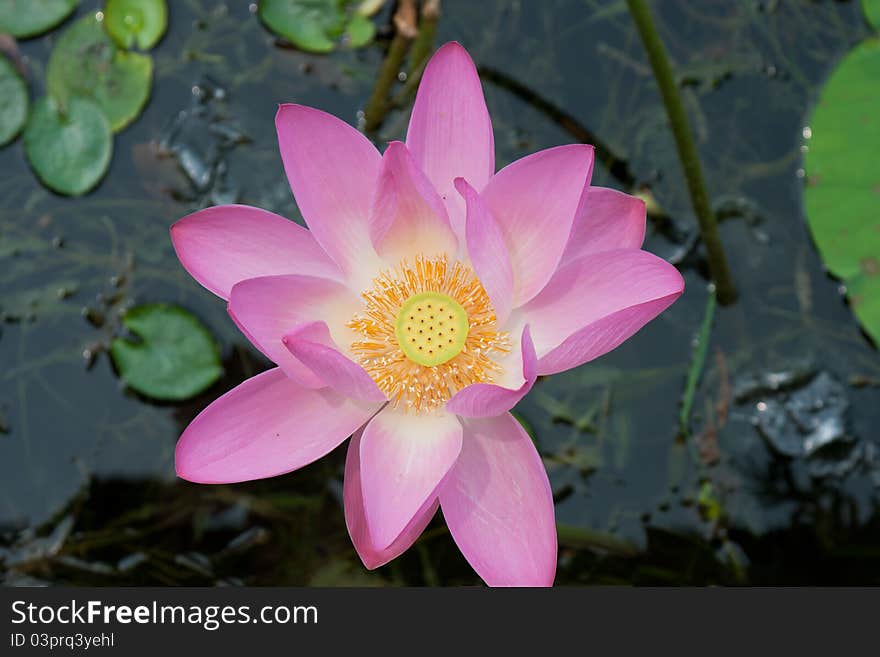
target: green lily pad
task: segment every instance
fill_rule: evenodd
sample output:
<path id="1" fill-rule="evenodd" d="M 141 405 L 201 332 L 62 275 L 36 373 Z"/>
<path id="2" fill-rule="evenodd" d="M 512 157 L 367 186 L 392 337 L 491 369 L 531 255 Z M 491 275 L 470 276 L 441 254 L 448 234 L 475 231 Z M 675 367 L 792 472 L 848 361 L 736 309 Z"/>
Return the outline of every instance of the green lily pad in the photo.
<path id="1" fill-rule="evenodd" d="M 115 366 L 124 382 L 139 393 L 158 400 L 184 400 L 202 392 L 218 380 L 222 372 L 218 346 L 211 334 L 195 316 L 180 307 L 163 304 L 147 304 L 130 309 L 123 318 L 124 327 L 139 338 L 139 343 L 117 337 L 111 344 L 111 355 Z"/>
<path id="2" fill-rule="evenodd" d="M 343 35 L 347 35 L 351 46 L 358 47 L 365 45 L 372 40 L 375 30 L 371 21 L 356 11 L 357 0 L 262 0 L 259 5 L 259 14 L 261 21 L 274 33 L 286 39 L 302 50 L 318 53 L 327 53 L 333 51 Z"/>
<path id="3" fill-rule="evenodd" d="M 167 29 L 167 6 L 165 0 L 107 0 L 104 10 L 104 24 L 108 33 L 120 47 L 131 48 L 136 45 L 142 50 L 148 50 L 157 44 Z"/>
<path id="4" fill-rule="evenodd" d="M 140 114 L 149 97 L 153 68 L 152 59 L 147 55 L 120 50 L 111 39 L 100 22 L 92 14 L 73 24 L 58 41 L 49 58 L 47 74 L 47 84 L 50 95 L 54 96 L 63 106 L 75 95 L 94 99 L 107 117 L 114 132 L 121 130 Z"/>
<path id="5" fill-rule="evenodd" d="M 93 188 L 105 174 L 112 156 L 112 135 L 108 121 L 96 104 L 86 98 L 72 98 L 63 111 L 54 99 L 46 97 L 36 101 L 24 131 L 24 144 L 26 156 L 37 175 L 46 186 L 59 193 L 69 195 L 81 195 Z"/>
<path id="6" fill-rule="evenodd" d="M 47 31 L 60 23 L 72 13 L 78 4 L 78 0 L 1 0 L 0 5 L 0 33 L 5 32 L 17 38 L 27 38 L 37 36 Z"/>
<path id="7" fill-rule="evenodd" d="M 28 91 L 25 83 L 13 66 L 5 57 L 0 56 L 0 147 L 4 146 L 17 136 L 26 122 L 28 107 Z"/>
<path id="8" fill-rule="evenodd" d="M 375 35 L 375 26 L 373 22 L 363 15 L 355 13 L 352 17 L 345 29 L 345 33 L 349 40 L 350 47 L 355 48 L 363 47 L 372 41 Z"/>
<path id="9" fill-rule="evenodd" d="M 845 282 L 852 308 L 867 332 L 880 344 L 880 209 L 880 169 L 876 164 L 880 141 L 880 41 L 874 39 L 857 45 L 839 64 L 826 84 L 810 121 L 804 166 L 807 177 L 805 204 L 811 232 L 825 264 L 830 272 Z"/>
<path id="10" fill-rule="evenodd" d="M 866 16 L 870 24 L 876 29 L 880 29 L 880 0 L 862 0 L 862 5 Z"/>

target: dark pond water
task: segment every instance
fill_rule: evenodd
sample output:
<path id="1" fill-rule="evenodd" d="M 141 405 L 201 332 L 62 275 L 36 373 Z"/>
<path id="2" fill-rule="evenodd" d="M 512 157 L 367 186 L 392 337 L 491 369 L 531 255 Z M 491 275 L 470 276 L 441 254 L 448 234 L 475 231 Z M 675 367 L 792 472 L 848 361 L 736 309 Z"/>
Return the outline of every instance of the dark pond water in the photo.
<path id="1" fill-rule="evenodd" d="M 515 411 L 534 433 L 555 487 L 562 550 L 557 581 L 563 584 L 880 583 L 880 357 L 846 307 L 837 282 L 826 276 L 804 221 L 800 171 L 805 118 L 831 65 L 867 34 L 858 3 L 823 0 L 656 2 L 658 24 L 676 65 L 713 197 L 723 215 L 722 234 L 740 292 L 738 304 L 716 310 L 686 435 L 678 427 L 686 380 L 709 296 L 700 251 L 689 253 L 695 223 L 657 89 L 623 0 L 445 1 L 436 41 L 461 40 L 482 69 L 500 164 L 590 131 L 616 162 L 598 168 L 594 182 L 627 190 L 633 183 L 649 185 L 667 218 L 651 220 L 646 248 L 681 264 L 687 292 L 669 311 L 613 353 L 576 370 L 541 381 Z M 5 581 L 119 584 L 472 584 L 478 581 L 437 519 L 409 553 L 372 574 L 363 570 L 347 538 L 340 503 L 344 448 L 298 473 L 247 485 L 204 487 L 175 480 L 172 453 L 180 431 L 210 399 L 269 366 L 232 326 L 222 302 L 198 286 L 176 262 L 168 236 L 169 224 L 197 207 L 238 199 L 300 220 L 277 154 L 273 122 L 277 102 L 291 101 L 316 106 L 355 123 L 372 89 L 387 46 L 388 29 L 368 48 L 317 57 L 279 46 L 243 2 L 172 1 L 169 32 L 154 52 L 157 79 L 144 114 L 117 137 L 111 171 L 97 190 L 81 199 L 59 198 L 40 186 L 25 161 L 20 140 L 0 152 L 0 535 Z M 222 344 L 225 376 L 205 394 L 182 404 L 153 404 L 122 387 L 103 348 L 119 329 L 118 314 L 132 304 L 161 301 L 180 304 L 200 317 Z M 57 33 L 18 44 L 27 61 L 32 95 L 43 93 L 45 64 Z M 405 135 L 407 103 L 387 116 L 375 139 L 380 143 Z M 830 444 L 816 446 L 815 426 Z M 99 3 L 82 2 L 80 16 Z"/>

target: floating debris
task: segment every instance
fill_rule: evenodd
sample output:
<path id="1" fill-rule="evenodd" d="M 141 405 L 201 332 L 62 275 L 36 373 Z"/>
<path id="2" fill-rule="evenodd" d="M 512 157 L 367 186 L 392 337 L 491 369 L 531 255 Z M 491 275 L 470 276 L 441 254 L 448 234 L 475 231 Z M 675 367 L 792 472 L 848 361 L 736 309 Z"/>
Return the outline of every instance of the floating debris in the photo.
<path id="1" fill-rule="evenodd" d="M 54 585 L 50 582 L 13 570 L 7 573 L 2 581 L 3 586 L 8 587 L 25 587 L 29 588 L 44 587 L 48 587 Z"/>
<path id="2" fill-rule="evenodd" d="M 210 515 L 206 520 L 204 525 L 204 529 L 209 531 L 226 530 L 240 530 L 244 527 L 250 513 L 250 509 L 248 505 L 239 501 L 226 508 Z"/>
<path id="3" fill-rule="evenodd" d="M 768 384 L 777 385 L 777 393 L 781 390 L 791 390 L 778 398 L 768 397 L 757 402 L 752 420 L 759 433 L 775 453 L 791 459 L 806 459 L 809 473 L 814 477 L 842 476 L 854 469 L 863 460 L 864 444 L 857 441 L 847 430 L 846 416 L 849 406 L 845 387 L 827 372 L 822 371 L 806 382 L 802 380 L 803 369 L 794 368 L 784 372 L 768 373 L 755 378 L 762 390 L 768 390 Z"/>
<path id="4" fill-rule="evenodd" d="M 733 395 L 736 403 L 741 403 L 795 388 L 810 380 L 815 374 L 816 370 L 815 366 L 811 360 L 802 360 L 783 370 L 764 372 L 756 374 L 750 374 L 737 378 L 733 383 Z"/>
<path id="5" fill-rule="evenodd" d="M 842 443 L 835 443 L 817 452 L 808 462 L 808 468 L 810 475 L 817 478 L 836 477 L 841 477 L 852 471 L 861 463 L 865 462 L 867 449 L 872 444 L 863 442 L 853 442 L 848 444 Z M 877 474 L 876 470 L 871 474 Z"/>
<path id="6" fill-rule="evenodd" d="M 103 576 L 112 576 L 116 574 L 116 569 L 111 565 L 107 563 L 99 561 L 88 561 L 68 555 L 61 555 L 56 561 L 60 564 L 76 570 L 91 574 Z"/>
<path id="7" fill-rule="evenodd" d="M 148 560 L 148 558 L 146 554 L 142 552 L 136 552 L 119 560 L 116 566 L 116 570 L 121 573 L 125 573 L 133 570 Z"/>
<path id="8" fill-rule="evenodd" d="M 173 190 L 173 194 L 182 200 L 194 202 L 200 206 L 234 203 L 239 200 L 240 190 L 227 184 L 226 179 L 227 170 L 226 153 L 236 146 L 250 140 L 236 124 L 226 116 L 223 104 L 227 97 L 226 89 L 208 78 L 204 79 L 192 87 L 192 100 L 189 108 L 181 111 L 168 123 L 158 144 L 159 155 L 173 156 L 190 186 L 190 190 Z"/>
<path id="9" fill-rule="evenodd" d="M 58 523 L 48 536 L 35 538 L 30 530 L 23 532 L 16 543 L 10 548 L 0 547 L 0 558 L 9 569 L 34 562 L 51 558 L 58 554 L 68 537 L 74 525 L 74 519 L 72 515 L 67 515 Z"/>
<path id="10" fill-rule="evenodd" d="M 225 556 L 244 552 L 252 548 L 266 543 L 270 537 L 270 531 L 263 527 L 257 526 L 249 529 L 243 532 L 231 540 L 222 551 L 221 554 Z"/>
<path id="11" fill-rule="evenodd" d="M 79 286 L 75 281 L 63 280 L 5 295 L 0 304 L 0 322 L 15 323 L 24 321 L 31 322 L 35 321 L 39 315 L 50 313 L 58 303 L 66 300 L 76 294 Z"/>
<path id="12" fill-rule="evenodd" d="M 199 552 L 190 552 L 178 555 L 174 558 L 175 563 L 206 577 L 213 577 L 213 565 L 209 557 Z"/>
<path id="13" fill-rule="evenodd" d="M 766 214 L 754 200 L 744 196 L 729 195 L 718 198 L 713 205 L 713 209 L 719 222 L 733 218 L 740 218 L 744 220 L 749 229 L 752 236 L 759 244 L 769 244 L 769 236 L 761 227 L 765 220 Z"/>

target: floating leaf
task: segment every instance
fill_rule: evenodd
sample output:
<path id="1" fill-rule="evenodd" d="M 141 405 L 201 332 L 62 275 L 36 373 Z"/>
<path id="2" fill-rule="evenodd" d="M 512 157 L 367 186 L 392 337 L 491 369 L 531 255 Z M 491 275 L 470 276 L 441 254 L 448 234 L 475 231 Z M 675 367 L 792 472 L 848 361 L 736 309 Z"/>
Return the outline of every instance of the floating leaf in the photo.
<path id="1" fill-rule="evenodd" d="M 165 0 L 107 0 L 104 10 L 104 22 L 106 30 L 119 46 L 126 48 L 132 48 L 135 44 L 142 50 L 147 50 L 156 45 L 167 29 L 167 6 Z"/>
<path id="2" fill-rule="evenodd" d="M 355 47 L 363 46 L 372 39 L 375 27 L 369 20 L 355 10 L 356 0 L 261 0 L 259 7 L 259 15 L 262 21 L 270 30 L 286 39 L 302 50 L 319 53 L 327 53 L 333 51 L 339 39 L 345 34 L 349 37 L 350 44 Z"/>
<path id="3" fill-rule="evenodd" d="M 45 96 L 35 104 L 27 123 L 24 134 L 25 153 L 37 175 L 46 186 L 61 194 L 80 195 L 92 189 L 100 180 L 108 168 L 112 153 L 112 135 L 108 121 L 95 103 L 85 98 L 72 98 L 62 112 L 56 101 Z"/>
<path id="4" fill-rule="evenodd" d="M 59 39 L 49 58 L 47 76 L 48 91 L 64 106 L 72 96 L 82 96 L 94 99 L 106 115 L 114 132 L 121 130 L 139 115 L 149 97 L 152 74 L 152 59 L 147 55 L 123 51 L 116 46 L 93 14 L 74 23 Z"/>
<path id="5" fill-rule="evenodd" d="M 141 340 L 137 342 L 116 338 L 111 345 L 111 354 L 115 365 L 125 383 L 142 394 L 160 400 L 183 400 L 202 392 L 216 382 L 222 372 L 218 347 L 210 333 L 194 315 L 179 307 L 162 304 L 149 304 L 133 308 L 126 313 L 123 319 L 124 326 Z"/>
<path id="6" fill-rule="evenodd" d="M 0 32 L 6 32 L 17 38 L 27 38 L 36 36 L 56 26 L 71 14 L 78 4 L 78 0 L 1 0 L 0 5 Z"/>
<path id="7" fill-rule="evenodd" d="M 880 0 L 862 0 L 862 4 L 864 11 L 869 23 L 876 29 L 880 29 Z"/>
<path id="8" fill-rule="evenodd" d="M 0 147 L 5 145 L 17 136 L 26 122 L 28 106 L 28 93 L 26 84 L 10 62 L 4 57 L 0 55 Z"/>
<path id="9" fill-rule="evenodd" d="M 809 225 L 824 262 L 830 271 L 846 283 L 852 307 L 868 333 L 880 344 L 880 198 L 880 170 L 876 165 L 880 142 L 880 40 L 870 40 L 859 45 L 844 58 L 825 85 L 811 120 L 805 167 L 807 178 L 805 202 Z"/>
<path id="10" fill-rule="evenodd" d="M 354 14 L 347 26 L 345 32 L 349 40 L 349 45 L 354 48 L 362 47 L 372 41 L 375 34 L 375 27 L 374 23 L 364 16 L 360 14 Z"/>

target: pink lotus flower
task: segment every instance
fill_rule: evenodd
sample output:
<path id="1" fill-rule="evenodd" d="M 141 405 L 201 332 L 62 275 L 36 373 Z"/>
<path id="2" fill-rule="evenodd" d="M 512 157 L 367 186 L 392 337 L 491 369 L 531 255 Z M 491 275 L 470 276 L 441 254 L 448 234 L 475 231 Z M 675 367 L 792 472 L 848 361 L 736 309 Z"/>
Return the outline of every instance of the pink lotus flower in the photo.
<path id="1" fill-rule="evenodd" d="M 557 547 L 553 502 L 546 472 L 531 439 L 508 411 L 531 389 L 537 377 L 577 367 L 615 348 L 673 303 L 683 290 L 682 276 L 665 261 L 640 249 L 645 233 L 645 206 L 640 200 L 616 191 L 590 186 L 594 149 L 586 145 L 561 146 L 535 153 L 495 172 L 493 134 L 478 75 L 466 50 L 449 42 L 430 60 L 419 89 L 405 143 L 392 142 L 382 155 L 361 133 L 331 115 L 301 105 L 281 105 L 275 120 L 286 174 L 309 230 L 265 210 L 237 205 L 208 208 L 180 220 L 170 230 L 182 266 L 201 284 L 227 301 L 229 313 L 250 341 L 279 367 L 251 378 L 210 404 L 185 430 L 175 450 L 178 476 L 200 483 L 240 482 L 283 474 L 312 463 L 354 434 L 348 448 L 344 486 L 345 519 L 354 545 L 366 568 L 376 568 L 408 549 L 441 506 L 450 533 L 473 568 L 489 585 L 551 585 L 555 575 Z"/>

